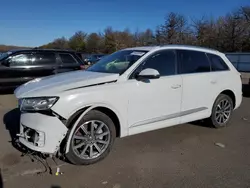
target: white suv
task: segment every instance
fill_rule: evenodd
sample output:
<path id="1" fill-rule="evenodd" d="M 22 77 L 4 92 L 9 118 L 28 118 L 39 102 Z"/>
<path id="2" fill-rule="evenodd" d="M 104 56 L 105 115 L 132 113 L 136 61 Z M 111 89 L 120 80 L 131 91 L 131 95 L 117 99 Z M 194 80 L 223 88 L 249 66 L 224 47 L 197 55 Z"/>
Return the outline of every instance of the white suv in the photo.
<path id="1" fill-rule="evenodd" d="M 64 154 L 73 164 L 92 164 L 106 157 L 109 152 L 116 137 L 122 137 L 198 120 L 205 119 L 212 125 L 217 128 L 226 126 L 230 120 L 233 110 L 240 106 L 242 99 L 242 85 L 240 75 L 224 54 L 214 50 L 191 46 L 169 45 L 168 46 L 142 47 L 124 49 L 107 56 L 86 70 L 60 74 L 33 80 L 16 89 L 15 94 L 18 99 L 21 112 L 19 141 L 24 145 L 34 151 L 52 155 L 59 153 Z"/>

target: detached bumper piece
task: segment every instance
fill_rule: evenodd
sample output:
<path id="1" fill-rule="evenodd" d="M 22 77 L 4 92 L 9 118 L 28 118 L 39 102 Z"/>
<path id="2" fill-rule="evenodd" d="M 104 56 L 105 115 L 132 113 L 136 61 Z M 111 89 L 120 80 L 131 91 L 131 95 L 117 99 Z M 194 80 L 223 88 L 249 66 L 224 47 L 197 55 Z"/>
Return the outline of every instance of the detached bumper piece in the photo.
<path id="1" fill-rule="evenodd" d="M 20 128 L 19 141 L 29 149 L 35 151 L 40 152 L 46 154 L 55 154 L 58 150 L 62 141 L 66 135 L 68 129 L 66 127 L 57 117 L 53 116 L 46 115 L 39 113 L 23 113 L 22 115 L 21 113 L 20 124 Z"/>

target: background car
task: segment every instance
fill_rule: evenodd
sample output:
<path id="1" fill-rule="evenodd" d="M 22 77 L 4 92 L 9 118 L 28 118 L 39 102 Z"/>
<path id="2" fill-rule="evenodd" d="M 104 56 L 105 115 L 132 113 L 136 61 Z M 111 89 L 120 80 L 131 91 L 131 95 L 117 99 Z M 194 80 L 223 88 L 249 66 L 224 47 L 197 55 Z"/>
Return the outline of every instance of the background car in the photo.
<path id="1" fill-rule="evenodd" d="M 92 55 L 88 55 L 84 60 L 84 62 L 88 64 L 89 65 L 91 65 L 95 63 L 105 56 L 104 54 L 90 54 Z"/>
<path id="2" fill-rule="evenodd" d="M 227 58 L 229 59 L 234 66 L 241 74 L 242 84 L 243 84 L 242 87 L 243 95 L 245 96 L 249 96 L 250 94 L 250 53 L 243 53 L 237 52 L 235 53 L 226 53 Z"/>
<path id="3" fill-rule="evenodd" d="M 51 50 L 39 49 L 26 49 L 24 50 L 14 50 L 3 53 L 0 57 L 0 89 L 14 88 L 22 84 L 35 78 L 47 76 L 59 73 L 84 69 L 84 63 L 74 51 L 59 50 L 49 49 Z"/>

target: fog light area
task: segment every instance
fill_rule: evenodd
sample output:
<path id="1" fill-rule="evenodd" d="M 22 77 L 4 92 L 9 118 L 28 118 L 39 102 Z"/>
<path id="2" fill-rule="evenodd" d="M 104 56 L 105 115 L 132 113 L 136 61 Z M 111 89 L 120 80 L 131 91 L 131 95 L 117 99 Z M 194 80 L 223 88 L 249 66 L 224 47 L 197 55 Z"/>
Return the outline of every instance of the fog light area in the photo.
<path id="1" fill-rule="evenodd" d="M 31 143 L 35 146 L 39 147 L 43 147 L 45 143 L 45 137 L 44 133 L 30 128 L 23 125 L 22 124 L 23 129 L 22 134 L 20 136 L 24 138 L 30 143 Z"/>

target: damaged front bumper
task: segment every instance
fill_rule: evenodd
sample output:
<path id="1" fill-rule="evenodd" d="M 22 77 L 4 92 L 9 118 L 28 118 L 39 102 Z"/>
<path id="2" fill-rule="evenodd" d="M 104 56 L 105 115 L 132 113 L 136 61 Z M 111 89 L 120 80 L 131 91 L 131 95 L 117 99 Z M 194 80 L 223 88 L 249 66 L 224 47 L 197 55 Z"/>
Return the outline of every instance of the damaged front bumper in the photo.
<path id="1" fill-rule="evenodd" d="M 62 141 L 65 137 L 67 133 L 68 130 L 61 120 L 60 120 L 55 116 L 46 115 L 41 113 L 23 113 L 21 114 L 20 123 L 20 128 L 19 141 L 28 148 L 34 151 L 40 152 L 46 154 L 55 154 L 58 150 Z"/>

